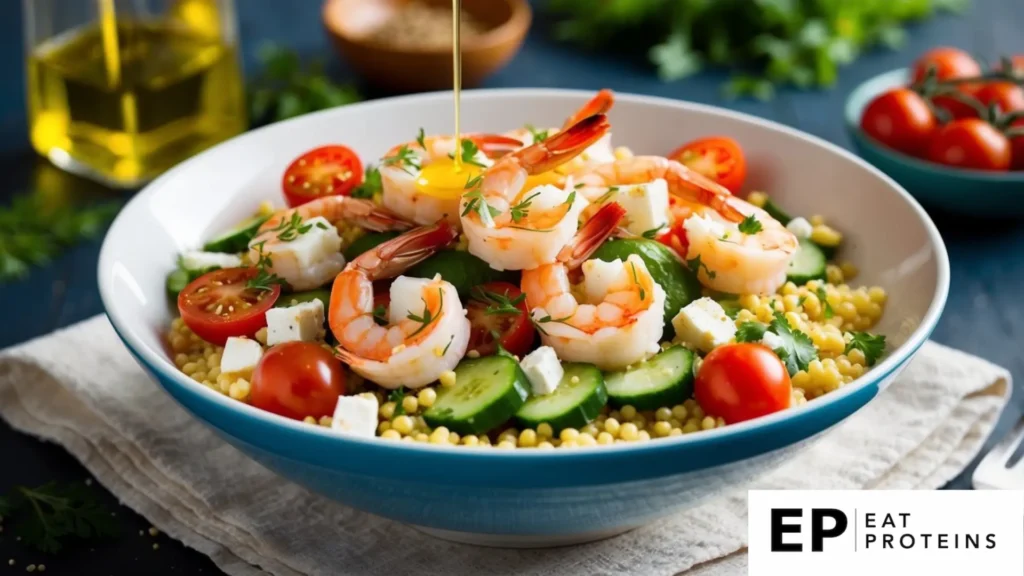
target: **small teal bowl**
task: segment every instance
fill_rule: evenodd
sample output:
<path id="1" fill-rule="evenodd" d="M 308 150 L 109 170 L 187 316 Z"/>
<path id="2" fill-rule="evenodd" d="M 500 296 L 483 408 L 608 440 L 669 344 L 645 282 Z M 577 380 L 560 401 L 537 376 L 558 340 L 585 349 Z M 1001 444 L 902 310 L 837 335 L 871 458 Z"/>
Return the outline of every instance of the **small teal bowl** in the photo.
<path id="1" fill-rule="evenodd" d="M 1024 172 L 990 172 L 949 168 L 921 160 L 883 146 L 859 129 L 862 112 L 874 98 L 890 89 L 908 84 L 909 74 L 908 69 L 897 69 L 874 77 L 861 84 L 849 96 L 845 105 L 845 123 L 856 150 L 860 156 L 891 177 L 925 205 L 957 213 L 983 217 L 1001 217 L 1024 216 Z"/>

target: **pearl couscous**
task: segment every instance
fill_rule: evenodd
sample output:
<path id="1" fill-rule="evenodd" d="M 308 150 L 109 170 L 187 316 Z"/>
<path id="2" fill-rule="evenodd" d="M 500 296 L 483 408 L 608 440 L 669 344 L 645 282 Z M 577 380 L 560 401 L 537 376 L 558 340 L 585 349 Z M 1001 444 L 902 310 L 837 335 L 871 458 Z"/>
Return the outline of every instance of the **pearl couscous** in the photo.
<path id="1" fill-rule="evenodd" d="M 182 317 L 172 320 L 166 342 L 176 367 L 189 378 L 233 399 L 348 436 L 471 448 L 578 449 L 691 435 L 784 409 L 797 408 L 862 376 L 885 352 L 884 337 L 870 333 L 885 312 L 886 292 L 882 287 L 854 287 L 859 271 L 854 263 L 833 258 L 844 242 L 840 230 L 821 216 L 790 218 L 763 193 L 722 197 L 714 210 L 656 181 L 619 192 L 619 183 L 608 183 L 601 162 L 616 162 L 620 174 L 645 166 L 647 170 L 688 171 L 683 164 L 633 155 L 626 148 L 589 149 L 573 162 L 580 176 L 574 187 L 560 171 L 543 174 L 530 195 L 506 203 L 506 209 L 491 206 L 471 175 L 460 200 L 460 227 L 442 222 L 410 229 L 417 216 L 389 197 L 410 193 L 393 180 L 401 170 L 437 184 L 446 178 L 442 160 L 431 160 L 422 131 L 416 141 L 395 148 L 367 173 L 367 183 L 345 190 L 358 196 L 321 196 L 292 210 L 262 206 L 254 219 L 192 251 L 167 280 Z M 564 241 L 587 243 L 579 264 L 583 280 L 557 255 L 567 251 L 557 246 L 552 259 L 529 265 L 543 248 L 510 244 L 499 250 L 478 243 L 502 222 L 516 223 L 510 230 L 538 225 L 530 219 L 533 198 L 569 190 L 561 205 L 579 220 Z M 317 149 L 296 160 L 285 175 L 289 201 L 304 191 L 317 195 L 315 180 L 302 168 L 329 162 Z M 463 153 L 479 175 L 502 164 L 463 142 Z M 651 228 L 611 240 L 612 232 L 641 223 Z M 511 132 L 528 143 L 541 140 L 537 130 Z M 481 227 L 487 204 L 496 223 Z M 222 267 L 235 254 L 239 266 Z M 545 138 L 557 138 L 557 130 L 544 131 Z M 429 160 L 443 167 L 427 170 Z"/>

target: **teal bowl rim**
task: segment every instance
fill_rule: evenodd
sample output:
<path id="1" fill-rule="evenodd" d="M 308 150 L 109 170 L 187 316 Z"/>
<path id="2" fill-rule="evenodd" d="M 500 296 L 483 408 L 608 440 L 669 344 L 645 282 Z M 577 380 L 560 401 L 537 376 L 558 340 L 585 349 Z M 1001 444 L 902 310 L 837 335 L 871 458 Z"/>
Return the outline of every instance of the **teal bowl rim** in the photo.
<path id="1" fill-rule="evenodd" d="M 869 148 L 874 152 L 902 165 L 909 169 L 930 172 L 938 176 L 973 181 L 983 181 L 1017 183 L 1024 184 L 1024 171 L 997 172 L 969 169 L 950 168 L 914 157 L 882 145 L 861 130 L 860 123 L 862 113 L 868 102 L 887 89 L 906 84 L 909 77 L 909 68 L 898 68 L 872 77 L 858 85 L 848 96 L 844 104 L 844 116 L 846 128 L 857 143 Z"/>

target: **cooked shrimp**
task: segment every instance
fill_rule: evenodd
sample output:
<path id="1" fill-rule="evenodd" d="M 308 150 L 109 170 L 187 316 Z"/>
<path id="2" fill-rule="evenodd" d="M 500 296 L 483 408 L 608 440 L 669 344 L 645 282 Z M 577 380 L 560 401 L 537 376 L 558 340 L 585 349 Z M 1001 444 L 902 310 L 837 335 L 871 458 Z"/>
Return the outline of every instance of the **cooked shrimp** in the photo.
<path id="1" fill-rule="evenodd" d="M 785 281 L 787 267 L 795 254 L 798 244 L 797 238 L 779 222 L 764 211 L 731 194 L 727 189 L 678 162 L 660 157 L 642 156 L 595 167 L 575 178 L 584 185 L 580 191 L 589 197 L 607 190 L 609 186 L 624 183 L 652 182 L 658 179 L 665 179 L 669 193 L 677 200 L 673 212 L 690 213 L 684 222 L 688 243 L 686 258 L 690 261 L 700 258 L 697 274 L 702 284 L 714 290 L 737 294 L 774 293 Z M 751 220 L 744 233 L 739 224 L 746 219 Z"/>
<path id="2" fill-rule="evenodd" d="M 383 387 L 393 389 L 401 387 L 418 388 L 437 380 L 441 373 L 454 368 L 465 354 L 470 334 L 470 326 L 456 289 L 438 275 L 431 279 L 409 278 L 399 274 L 449 244 L 458 235 L 452 226 L 442 221 L 432 226 L 420 227 L 384 243 L 352 260 L 336 278 L 332 287 L 328 320 L 332 332 L 339 342 L 336 355 L 357 373 Z M 373 281 L 398 276 L 391 285 L 387 326 L 379 325 L 374 319 Z"/>
<path id="3" fill-rule="evenodd" d="M 561 128 L 555 128 L 539 129 L 529 126 L 506 132 L 506 136 L 522 141 L 525 146 L 533 145 L 539 141 L 555 135 L 560 131 L 567 129 L 588 117 L 600 114 L 606 114 L 614 106 L 614 95 L 611 90 L 602 89 L 591 99 L 566 119 Z M 565 164 L 555 168 L 551 177 L 551 182 L 559 185 L 564 183 L 565 175 L 595 163 L 611 162 L 616 158 L 611 143 L 611 133 L 609 132 L 589 146 L 575 158 Z"/>
<path id="4" fill-rule="evenodd" d="M 573 191 L 549 185 L 528 189 L 525 185 L 529 175 L 543 172 L 568 161 L 606 133 L 609 127 L 605 115 L 590 116 L 570 128 L 548 139 L 505 156 L 483 173 L 483 177 L 462 196 L 461 220 L 469 251 L 499 270 L 518 270 L 534 268 L 543 264 L 554 262 L 558 253 L 571 239 L 577 228 L 579 215 L 587 202 Z"/>
<path id="5" fill-rule="evenodd" d="M 520 141 L 501 135 L 469 134 L 463 136 L 463 141 L 471 143 L 477 150 L 459 172 L 455 172 L 453 157 L 459 147 L 454 136 L 422 136 L 416 140 L 393 147 L 382 160 L 380 168 L 383 205 L 405 219 L 422 225 L 431 224 L 443 218 L 455 226 L 459 226 L 458 203 L 465 181 L 477 174 L 492 163 L 488 155 L 501 151 L 513 150 L 522 146 Z"/>
<path id="6" fill-rule="evenodd" d="M 265 269 L 285 280 L 293 290 L 305 290 L 318 287 L 328 282 L 344 268 L 345 260 L 341 252 L 341 239 L 334 225 L 343 221 L 376 231 L 409 229 L 410 225 L 370 201 L 341 196 L 326 196 L 294 208 L 278 211 L 260 227 L 259 231 L 250 243 L 250 258 L 253 263 L 263 260 Z"/>
<path id="7" fill-rule="evenodd" d="M 614 203 L 606 205 L 582 227 L 571 244 L 565 247 L 557 262 L 522 272 L 522 288 L 534 322 L 538 326 L 544 345 L 552 346 L 561 360 L 592 363 L 605 370 L 621 369 L 658 352 L 664 325 L 665 291 L 654 280 L 639 255 L 630 255 L 625 261 L 617 259 L 610 262 L 587 259 L 614 231 L 626 210 Z M 582 267 L 583 280 L 581 298 L 577 296 L 570 279 L 570 271 Z"/>

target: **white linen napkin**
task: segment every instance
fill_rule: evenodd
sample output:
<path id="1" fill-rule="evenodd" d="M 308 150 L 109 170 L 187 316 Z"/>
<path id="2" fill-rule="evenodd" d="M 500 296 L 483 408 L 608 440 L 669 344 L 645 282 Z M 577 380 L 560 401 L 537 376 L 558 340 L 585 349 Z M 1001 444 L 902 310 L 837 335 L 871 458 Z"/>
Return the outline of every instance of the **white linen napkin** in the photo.
<path id="1" fill-rule="evenodd" d="M 394 576 L 400 574 L 470 576 L 494 574 L 585 576 L 623 574 L 639 576 L 746 574 L 746 491 L 741 491 L 615 538 L 576 547 L 541 550 L 510 550 L 479 548 L 437 540 L 408 527 L 336 504 L 272 474 L 212 434 L 180 407 L 141 371 L 116 336 L 106 318 L 100 316 L 0 353 L 0 415 L 18 430 L 61 444 L 88 468 L 98 481 L 163 532 L 210 556 L 227 574 Z M 958 474 L 977 453 L 1009 398 L 1010 374 L 984 360 L 929 342 L 897 381 L 869 405 L 788 464 L 758 482 L 755 488 L 874 489 L 936 489 Z"/>

